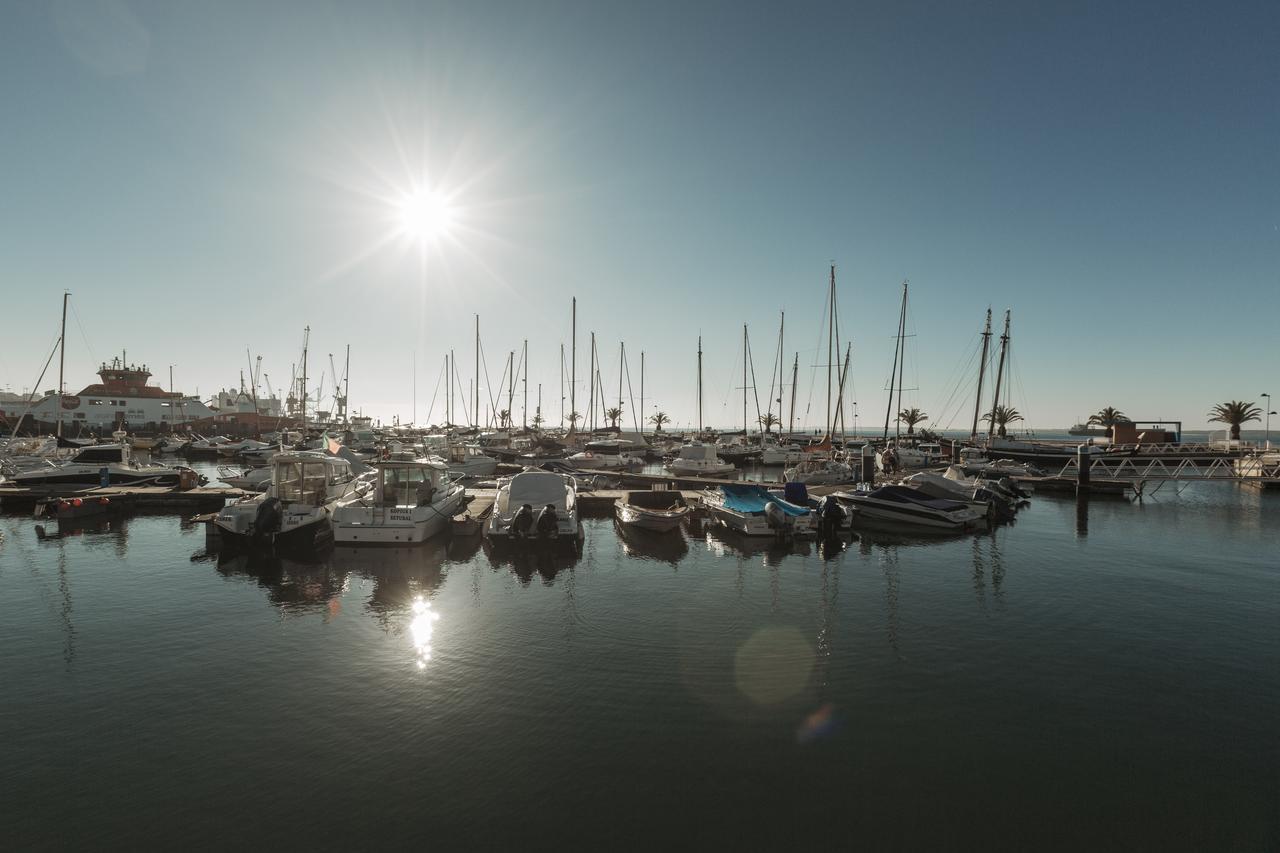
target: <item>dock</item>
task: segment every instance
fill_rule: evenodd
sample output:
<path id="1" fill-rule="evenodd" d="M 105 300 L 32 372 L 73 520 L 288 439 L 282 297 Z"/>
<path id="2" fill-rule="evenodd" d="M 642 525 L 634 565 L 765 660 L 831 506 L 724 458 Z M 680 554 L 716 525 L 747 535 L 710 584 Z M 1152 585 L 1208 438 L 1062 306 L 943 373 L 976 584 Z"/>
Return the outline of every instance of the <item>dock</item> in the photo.
<path id="1" fill-rule="evenodd" d="M 83 488 L 79 489 L 54 486 L 24 487 L 5 485 L 0 487 L 0 510 L 32 509 L 43 498 L 80 498 L 84 500 L 96 500 L 103 498 L 129 504 L 132 508 L 156 511 L 206 512 L 218 509 L 229 500 L 236 500 L 251 494 L 241 489 L 223 486 L 205 486 L 184 490 L 162 486 L 118 486 Z"/>

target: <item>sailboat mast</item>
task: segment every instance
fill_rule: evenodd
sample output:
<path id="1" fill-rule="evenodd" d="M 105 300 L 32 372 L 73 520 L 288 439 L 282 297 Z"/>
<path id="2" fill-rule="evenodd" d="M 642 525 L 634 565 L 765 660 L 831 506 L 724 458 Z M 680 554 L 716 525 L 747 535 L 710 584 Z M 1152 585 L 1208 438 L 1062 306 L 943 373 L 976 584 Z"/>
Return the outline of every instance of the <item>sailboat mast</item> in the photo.
<path id="1" fill-rule="evenodd" d="M 304 330 L 304 345 L 302 357 L 302 376 L 301 411 L 302 435 L 303 441 L 306 441 L 307 429 L 307 414 L 306 410 L 307 388 L 307 371 L 309 339 L 309 325 Z"/>
<path id="2" fill-rule="evenodd" d="M 251 385 L 251 398 L 253 402 L 255 416 L 254 421 L 255 437 L 260 439 L 261 435 L 260 424 L 260 414 L 256 392 L 256 377 L 253 370 L 252 356 L 248 348 L 246 348 L 246 357 L 250 364 L 251 378 L 253 381 Z M 172 393 L 172 372 L 170 369 L 171 389 Z"/>
<path id="3" fill-rule="evenodd" d="M 697 364 L 697 402 L 698 430 L 700 434 L 703 429 L 703 399 L 702 376 L 702 340 L 699 334 L 698 339 Z"/>
<path id="4" fill-rule="evenodd" d="M 988 434 L 988 439 L 992 437 L 996 428 L 995 419 L 996 410 L 999 406 L 1001 386 L 1002 382 L 1008 342 L 1009 342 L 1010 310 L 1006 310 L 1004 330 L 1000 340 L 1000 351 L 997 375 L 995 383 Z"/>
<path id="5" fill-rule="evenodd" d="M 589 395 L 590 423 L 590 428 L 593 432 L 596 427 L 596 418 L 595 401 L 596 383 L 595 379 L 596 373 L 596 352 L 595 333 L 591 332 L 589 375 L 590 389 Z"/>
<path id="6" fill-rule="evenodd" d="M 908 282 L 904 279 L 903 286 L 903 296 L 900 320 L 899 343 L 901 354 L 898 364 L 899 373 L 898 378 L 897 405 L 896 410 L 899 416 L 895 420 L 895 427 L 896 435 L 900 437 L 901 433 L 901 398 L 903 387 L 903 374 L 905 367 L 905 321 L 907 308 L 908 288 Z"/>
<path id="7" fill-rule="evenodd" d="M 344 366 L 343 385 L 343 421 L 344 425 L 349 423 L 349 374 L 350 352 L 350 343 L 346 347 L 346 353 Z"/>
<path id="8" fill-rule="evenodd" d="M 906 282 L 904 281 L 903 301 L 900 311 L 900 317 L 897 338 L 895 342 L 894 360 L 891 369 L 890 380 L 889 397 L 884 428 L 883 439 L 887 441 L 888 428 L 893 411 L 895 381 L 899 371 L 899 365 L 902 354 L 902 349 L 905 319 Z"/>
<path id="9" fill-rule="evenodd" d="M 528 379 L 527 375 L 528 367 L 528 354 L 527 339 L 524 339 L 523 344 L 522 361 L 524 368 L 522 374 L 523 396 L 524 398 L 522 406 L 522 428 L 527 431 L 528 427 L 527 415 L 528 397 Z M 539 399 L 539 409 L 540 407 L 540 397 Z"/>
<path id="10" fill-rule="evenodd" d="M 831 312 L 835 300 L 834 295 L 835 290 L 834 263 L 830 268 L 830 280 L 828 312 L 829 328 L 828 341 L 826 417 L 824 423 L 824 427 L 827 431 L 827 437 L 830 438 L 831 412 L 831 400 L 832 370 L 834 357 L 834 319 Z"/>
<path id="11" fill-rule="evenodd" d="M 619 389 L 618 396 L 619 402 L 618 407 L 620 411 L 623 407 L 623 376 L 625 368 L 625 342 L 620 342 L 620 360 L 619 383 Z"/>
<path id="12" fill-rule="evenodd" d="M 749 431 L 748 424 L 747 383 L 747 363 L 748 355 L 747 332 L 747 324 L 743 324 L 743 412 L 744 434 L 744 442 Z"/>
<path id="13" fill-rule="evenodd" d="M 980 413 L 986 365 L 988 356 L 991 333 L 991 326 L 992 310 L 987 308 L 985 326 L 982 336 L 982 349 L 979 368 L 979 375 L 975 400 L 971 433 L 971 440 L 976 440 Z"/>
<path id="14" fill-rule="evenodd" d="M 446 356 L 446 371 L 448 375 L 447 385 L 448 399 L 448 407 L 446 417 L 446 425 L 450 427 L 453 423 L 454 411 L 454 393 L 455 385 L 453 376 L 454 370 L 454 356 L 452 348 Z"/>
<path id="15" fill-rule="evenodd" d="M 795 356 L 793 364 L 793 374 L 792 391 L 788 429 L 788 439 L 792 436 L 794 429 L 795 401 L 796 401 L 796 384 L 798 380 L 798 352 Z"/>
<path id="16" fill-rule="evenodd" d="M 784 384 L 784 361 L 785 310 L 781 314 L 778 347 L 777 372 L 778 380 L 778 396 L 776 400 L 779 405 L 779 410 L 778 417 L 780 422 L 783 409 L 783 403 L 785 395 Z M 772 409 L 772 400 L 769 408 Z"/>
<path id="17" fill-rule="evenodd" d="M 473 421 L 476 428 L 479 428 L 480 424 L 479 405 L 480 407 L 479 390 L 480 364 L 480 342 L 479 317 L 477 313 L 475 316 L 475 371 Z"/>
<path id="18" fill-rule="evenodd" d="M 564 378 L 565 380 L 564 371 L 565 366 L 564 353 L 564 346 L 561 342 L 560 347 L 560 424 L 563 429 L 564 422 L 564 405 L 565 397 Z"/>
<path id="19" fill-rule="evenodd" d="M 64 291 L 64 295 L 62 307 L 61 328 L 59 343 L 60 350 L 59 365 L 58 400 L 56 431 L 58 437 L 62 437 L 63 425 L 64 381 L 65 347 L 65 334 L 67 307 L 69 295 L 69 291 Z"/>
<path id="20" fill-rule="evenodd" d="M 644 405 L 645 361 L 645 352 L 641 350 L 640 359 L 640 394 L 639 431 L 643 436 L 645 419 L 644 416 Z"/>
<path id="21" fill-rule="evenodd" d="M 576 296 L 572 298 L 571 330 L 571 350 L 569 395 L 570 399 L 570 408 L 571 430 L 576 427 L 576 382 Z"/>

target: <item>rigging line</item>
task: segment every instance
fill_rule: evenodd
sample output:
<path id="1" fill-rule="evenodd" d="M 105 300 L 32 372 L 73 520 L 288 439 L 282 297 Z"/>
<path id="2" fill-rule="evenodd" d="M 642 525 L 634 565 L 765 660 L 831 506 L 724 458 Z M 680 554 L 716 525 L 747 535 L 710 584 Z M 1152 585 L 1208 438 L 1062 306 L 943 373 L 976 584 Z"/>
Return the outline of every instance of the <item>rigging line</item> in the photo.
<path id="1" fill-rule="evenodd" d="M 492 384 L 487 369 L 487 357 L 481 339 L 479 346 L 481 357 L 481 364 L 484 370 L 486 386 L 486 394 L 489 400 L 491 413 L 496 413 L 492 392 Z M 477 411 L 475 421 L 478 425 L 480 421 L 479 414 Z M 479 377 L 477 376 L 477 385 L 479 381 Z"/>
<path id="2" fill-rule="evenodd" d="M 470 395 L 462 395 L 463 398 L 461 402 L 464 417 L 463 424 L 471 424 L 473 421 L 469 413 L 466 398 Z M 460 384 L 460 376 L 458 373 L 456 359 L 451 358 L 450 360 L 452 371 L 454 375 L 454 379 L 455 387 Z"/>
<path id="3" fill-rule="evenodd" d="M 623 366 L 629 402 L 632 411 L 633 423 L 637 433 L 641 432 L 638 417 L 643 415 L 643 413 L 638 413 L 635 404 L 635 400 L 629 368 L 629 362 L 624 360 Z"/>
<path id="4" fill-rule="evenodd" d="M 951 388 L 951 392 L 939 411 L 939 417 L 934 419 L 935 423 L 941 423 L 942 418 L 946 416 L 961 391 L 962 383 L 967 389 L 969 382 L 964 379 L 972 373 L 972 365 L 979 355 L 981 343 L 981 335 L 975 335 L 976 344 L 970 349 L 966 362 L 957 362 L 944 385 Z M 957 411 L 961 411 L 958 406 Z"/>
<path id="5" fill-rule="evenodd" d="M 754 361 L 750 343 L 748 337 L 747 342 L 747 352 L 746 354 L 750 371 L 753 395 L 755 400 L 755 405 L 757 417 L 757 424 L 760 425 L 761 413 L 759 406 L 758 391 L 758 386 L 754 370 Z M 744 424 L 744 430 L 749 428 Z"/>
<path id="6" fill-rule="evenodd" d="M 61 335 L 55 341 L 45 365 L 35 384 L 32 388 L 28 396 L 24 410 L 12 428 L 12 438 L 16 438 L 19 428 L 33 406 L 33 402 L 45 375 L 47 372 L 53 358 L 57 353 L 62 341 Z"/>
<path id="7" fill-rule="evenodd" d="M 68 300 L 71 308 L 73 317 L 80 332 L 84 343 L 93 361 L 99 361 L 92 347 L 89 342 L 80 319 L 74 301 Z"/>
<path id="8" fill-rule="evenodd" d="M 443 381 L 445 374 L 445 367 L 442 365 L 435 388 L 426 419 L 427 423 L 431 425 L 431 418 L 437 398 L 441 383 Z"/>

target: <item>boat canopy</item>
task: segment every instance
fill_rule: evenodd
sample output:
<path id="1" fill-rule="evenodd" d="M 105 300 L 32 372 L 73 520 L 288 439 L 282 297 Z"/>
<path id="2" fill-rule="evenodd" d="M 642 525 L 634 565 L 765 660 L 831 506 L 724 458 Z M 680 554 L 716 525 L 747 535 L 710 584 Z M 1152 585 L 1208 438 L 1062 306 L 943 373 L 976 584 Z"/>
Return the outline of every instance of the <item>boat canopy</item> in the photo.
<path id="1" fill-rule="evenodd" d="M 560 511 L 567 511 L 567 487 L 565 478 L 559 474 L 542 471 L 525 471 L 514 476 L 511 481 L 508 492 L 507 507 L 513 510 L 525 504 L 531 504 L 535 510 L 550 504 Z"/>
<path id="2" fill-rule="evenodd" d="M 810 514 L 808 507 L 800 507 L 777 498 L 761 486 L 753 484 L 725 484 L 720 487 L 724 493 L 724 508 L 743 513 L 763 513 L 767 504 L 771 502 L 776 504 L 785 514 L 793 516 L 802 516 Z"/>
<path id="3" fill-rule="evenodd" d="M 940 511 L 947 512 L 969 508 L 964 502 L 945 499 L 929 498 L 917 490 L 905 486 L 887 485 L 867 493 L 867 497 L 875 499 L 905 504 L 912 504 Z"/>

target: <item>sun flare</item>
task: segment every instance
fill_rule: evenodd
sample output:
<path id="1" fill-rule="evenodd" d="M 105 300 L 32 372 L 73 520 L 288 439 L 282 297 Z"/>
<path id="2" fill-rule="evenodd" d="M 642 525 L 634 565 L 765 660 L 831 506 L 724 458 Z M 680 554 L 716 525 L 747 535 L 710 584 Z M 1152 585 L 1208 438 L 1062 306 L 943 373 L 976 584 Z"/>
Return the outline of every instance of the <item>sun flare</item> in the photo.
<path id="1" fill-rule="evenodd" d="M 405 236 L 420 242 L 427 243 L 434 242 L 449 235 L 456 216 L 455 211 L 446 196 L 428 189 L 421 189 L 403 196 L 398 205 L 398 222 L 401 233 Z"/>

